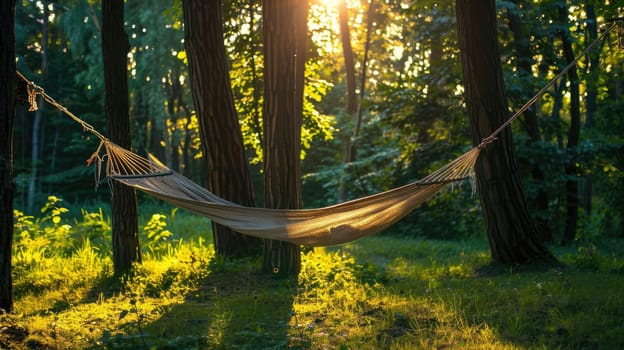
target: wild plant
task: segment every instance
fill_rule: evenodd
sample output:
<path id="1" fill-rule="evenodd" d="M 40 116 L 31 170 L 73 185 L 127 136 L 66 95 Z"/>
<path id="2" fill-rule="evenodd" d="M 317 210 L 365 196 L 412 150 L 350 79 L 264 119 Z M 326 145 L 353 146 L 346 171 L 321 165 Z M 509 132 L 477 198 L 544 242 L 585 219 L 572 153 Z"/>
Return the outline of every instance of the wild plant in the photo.
<path id="1" fill-rule="evenodd" d="M 155 213 L 148 221 L 143 228 L 143 234 L 146 239 L 145 242 L 145 246 L 152 255 L 161 256 L 166 253 L 171 256 L 172 252 L 172 246 L 170 240 L 174 234 L 171 231 L 167 229 L 167 217 L 165 214 Z"/>

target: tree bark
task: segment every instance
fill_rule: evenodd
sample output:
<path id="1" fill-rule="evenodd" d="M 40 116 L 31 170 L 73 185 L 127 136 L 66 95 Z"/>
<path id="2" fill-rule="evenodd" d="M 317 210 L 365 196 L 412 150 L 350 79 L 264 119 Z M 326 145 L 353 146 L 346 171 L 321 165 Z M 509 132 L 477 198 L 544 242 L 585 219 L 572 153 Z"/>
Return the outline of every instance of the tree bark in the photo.
<path id="1" fill-rule="evenodd" d="M 232 92 L 224 43 L 222 16 L 222 1 L 184 0 L 183 5 L 185 28 L 185 44 L 188 59 L 192 94 L 199 121 L 203 153 L 207 170 L 208 189 L 227 200 L 246 206 L 255 206 L 252 183 Z M 234 257 L 259 256 L 262 240 L 238 233 L 222 225 L 213 224 L 213 234 L 216 253 L 223 256 Z"/>
<path id="2" fill-rule="evenodd" d="M 305 43 L 307 36 L 307 17 L 308 5 L 306 1 L 292 0 L 263 0 L 264 56 L 265 63 L 264 74 L 265 79 L 264 118 L 264 166 L 265 188 L 265 206 L 271 208 L 294 209 L 301 207 L 300 168 L 300 144 L 302 117 L 305 55 Z M 300 247 L 294 244 L 269 240 L 265 240 L 265 248 L 263 270 L 283 275 L 297 275 L 300 269 Z"/>
<path id="3" fill-rule="evenodd" d="M 568 130 L 566 151 L 567 153 L 567 161 L 565 166 L 566 182 L 565 186 L 566 192 L 566 222 L 562 244 L 566 244 L 575 239 L 578 217 L 578 208 L 579 204 L 578 187 L 578 181 L 579 171 L 578 166 L 577 147 L 579 142 L 580 130 L 580 103 L 579 80 L 576 66 L 572 67 L 567 73 L 570 84 L 570 126 Z M 572 63 L 575 58 L 569 33 L 566 29 L 560 31 L 559 34 L 562 44 L 566 65 Z M 568 11 L 566 6 L 562 4 L 559 8 L 559 18 L 562 24 L 567 24 Z"/>
<path id="4" fill-rule="evenodd" d="M 0 82 L 4 82 L 0 86 L 0 308 L 6 312 L 11 312 L 13 308 L 11 270 L 12 266 L 13 218 L 13 202 L 15 188 L 13 178 L 13 125 L 15 114 L 16 88 L 15 35 L 15 0 L 7 0 L 0 3 Z"/>
<path id="5" fill-rule="evenodd" d="M 518 264 L 550 256 L 534 223 L 529 215 L 517 172 L 517 166 L 512 144 L 511 130 L 507 127 L 498 137 L 496 142 L 483 149 L 476 165 L 476 176 L 493 260 L 500 263 Z M 496 9 L 494 0 L 480 1 L 456 0 L 457 24 L 466 101 L 473 143 L 477 145 L 504 122 L 503 118 L 508 112 L 501 66 L 496 25 Z"/>
<path id="6" fill-rule="evenodd" d="M 130 149 L 131 145 L 131 139 L 129 113 L 129 102 L 127 76 L 127 55 L 129 51 L 129 44 L 127 36 L 124 30 L 124 0 L 102 0 L 102 50 L 104 67 L 105 89 L 105 108 L 107 123 L 107 132 L 110 140 L 122 147 Z M 114 272 L 117 277 L 129 272 L 134 262 L 141 262 L 141 256 L 138 235 L 138 211 L 135 190 L 113 181 L 112 186 L 112 231 Z"/>

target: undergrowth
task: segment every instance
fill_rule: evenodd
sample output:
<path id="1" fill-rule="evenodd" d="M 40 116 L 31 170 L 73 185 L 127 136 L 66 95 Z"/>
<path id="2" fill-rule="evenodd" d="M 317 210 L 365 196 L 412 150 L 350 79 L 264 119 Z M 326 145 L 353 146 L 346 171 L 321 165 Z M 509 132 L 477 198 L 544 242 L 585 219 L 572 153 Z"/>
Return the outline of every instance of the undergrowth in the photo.
<path id="1" fill-rule="evenodd" d="M 579 240 L 575 247 L 552 247 L 563 266 L 528 271 L 500 268 L 496 274 L 479 273 L 490 263 L 487 242 L 482 240 L 448 241 L 396 238 L 388 236 L 374 237 L 338 247 L 311 250 L 302 255 L 302 270 L 298 278 L 280 279 L 260 273 L 260 260 L 231 261 L 215 258 L 209 234 L 210 223 L 206 219 L 173 210 L 144 215 L 140 232 L 144 261 L 134 267 L 132 274 L 121 280 L 113 279 L 110 245 L 110 222 L 103 210 L 69 213 L 59 198 L 50 197 L 38 218 L 15 211 L 14 283 L 15 313 L 0 316 L 0 348 L 25 349 L 362 349 L 599 349 L 624 348 L 624 301 L 621 297 L 624 281 L 623 243 L 619 240 L 593 239 Z"/>

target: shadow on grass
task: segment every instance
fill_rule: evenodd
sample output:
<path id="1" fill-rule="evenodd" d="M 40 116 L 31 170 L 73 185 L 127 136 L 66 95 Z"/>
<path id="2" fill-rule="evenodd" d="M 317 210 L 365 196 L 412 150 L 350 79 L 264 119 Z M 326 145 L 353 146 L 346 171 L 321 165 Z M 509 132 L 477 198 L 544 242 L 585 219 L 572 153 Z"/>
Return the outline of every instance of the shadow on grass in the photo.
<path id="1" fill-rule="evenodd" d="M 148 348 L 167 349 L 224 349 L 237 348 L 242 349 L 285 348 L 289 347 L 288 327 L 292 312 L 293 298 L 296 292 L 297 281 L 295 277 L 289 278 L 275 278 L 262 273 L 258 261 L 213 261 L 203 266 L 205 277 L 198 280 L 196 286 L 186 294 L 182 302 L 167 306 L 160 310 L 161 316 L 152 322 L 143 324 L 137 323 L 128 323 L 123 336 L 106 334 L 100 342 L 109 348 L 134 349 Z M 141 318 L 138 314 L 127 317 Z"/>
<path id="2" fill-rule="evenodd" d="M 554 253 L 563 263 L 550 261 L 514 266 L 492 264 L 482 257 L 487 249 L 462 247 L 463 242 L 427 242 L 385 239 L 383 241 L 361 242 L 362 246 L 350 249 L 360 265 L 372 261 L 384 261 L 385 292 L 405 299 L 399 309 L 408 322 L 397 323 L 401 332 L 387 333 L 389 344 L 415 342 L 412 338 L 420 338 L 420 342 L 431 348 L 489 348 L 493 349 L 516 348 L 606 349 L 624 348 L 624 301 L 618 295 L 624 287 L 624 279 L 602 259 L 595 258 L 602 253 L 593 250 L 590 257 L 583 250 L 565 258 L 559 251 Z M 600 262 L 600 269 L 589 270 L 582 264 L 587 260 Z M 369 243 L 373 247 L 383 244 L 390 248 L 372 255 Z M 615 255 L 611 260 L 617 264 L 618 259 Z M 409 295 L 404 297 L 404 290 L 410 290 Z M 413 245 L 413 251 L 405 246 Z M 399 258 L 395 253 L 401 251 Z"/>

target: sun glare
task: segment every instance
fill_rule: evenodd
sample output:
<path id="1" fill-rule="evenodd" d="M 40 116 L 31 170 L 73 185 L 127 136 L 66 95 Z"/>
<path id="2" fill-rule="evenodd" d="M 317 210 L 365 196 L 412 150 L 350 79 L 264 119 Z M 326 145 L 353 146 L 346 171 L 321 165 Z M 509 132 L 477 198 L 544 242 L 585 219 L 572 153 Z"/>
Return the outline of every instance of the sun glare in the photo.
<path id="1" fill-rule="evenodd" d="M 348 8 L 352 8 L 359 7 L 360 5 L 360 0 L 317 0 L 319 4 L 325 7 L 326 8 L 337 8 L 340 3 L 344 1 L 346 1 L 347 5 Z"/>
<path id="2" fill-rule="evenodd" d="M 321 52 L 318 54 L 333 54 L 340 51 L 339 32 L 339 19 L 338 8 L 341 2 L 345 1 L 350 16 L 354 16 L 356 12 L 361 12 L 360 0 L 316 0 L 310 9 L 310 14 L 308 26 L 312 33 L 312 39 Z M 352 20 L 359 24 L 362 16 L 358 15 L 354 18 L 350 18 L 350 22 Z"/>
<path id="3" fill-rule="evenodd" d="M 334 7 L 336 7 L 339 2 L 343 0 L 318 0 L 319 4 L 327 8 Z"/>

